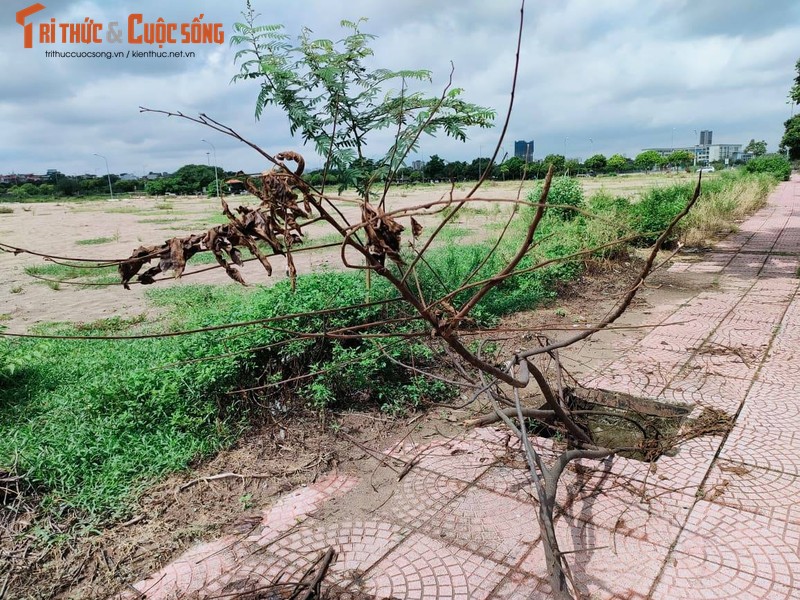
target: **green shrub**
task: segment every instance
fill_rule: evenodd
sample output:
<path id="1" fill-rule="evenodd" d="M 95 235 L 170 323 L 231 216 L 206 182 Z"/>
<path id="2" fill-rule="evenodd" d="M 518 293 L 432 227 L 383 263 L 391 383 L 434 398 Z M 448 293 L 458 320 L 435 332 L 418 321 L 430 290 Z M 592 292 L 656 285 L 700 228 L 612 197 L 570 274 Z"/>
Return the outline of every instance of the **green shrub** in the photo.
<path id="1" fill-rule="evenodd" d="M 675 217 L 685 207 L 692 195 L 695 188 L 691 185 L 676 185 L 662 188 L 654 188 L 645 193 L 639 202 L 632 205 L 632 216 L 635 229 L 642 234 L 639 244 L 649 245 L 654 243 Z"/>
<path id="2" fill-rule="evenodd" d="M 553 177 L 548 197 L 548 203 L 552 205 L 559 205 L 548 208 L 550 214 L 557 215 L 565 220 L 569 220 L 575 217 L 577 212 L 568 207 L 574 207 L 578 208 L 582 206 L 584 201 L 583 189 L 579 181 L 575 178 L 563 176 L 561 177 Z M 540 198 L 543 186 L 543 181 L 539 180 L 527 197 L 528 201 L 538 203 Z"/>
<path id="3" fill-rule="evenodd" d="M 753 158 L 745 164 L 745 168 L 747 172 L 754 173 L 761 173 L 765 172 L 772 173 L 782 181 L 788 181 L 791 174 L 791 163 L 783 155 L 772 154 Z"/>

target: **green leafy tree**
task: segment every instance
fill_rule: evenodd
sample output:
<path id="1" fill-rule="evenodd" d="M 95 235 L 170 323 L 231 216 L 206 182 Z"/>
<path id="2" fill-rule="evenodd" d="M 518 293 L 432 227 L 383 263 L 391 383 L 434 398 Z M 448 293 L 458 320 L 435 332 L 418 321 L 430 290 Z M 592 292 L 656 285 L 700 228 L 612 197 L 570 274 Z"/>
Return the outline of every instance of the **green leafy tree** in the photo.
<path id="1" fill-rule="evenodd" d="M 656 150 L 648 150 L 639 154 L 634 160 L 636 167 L 648 171 L 652 170 L 655 167 L 661 165 L 662 157 Z"/>
<path id="2" fill-rule="evenodd" d="M 453 161 L 446 164 L 446 175 L 448 179 L 452 179 L 460 181 L 465 179 L 468 166 L 465 161 Z"/>
<path id="3" fill-rule="evenodd" d="M 780 145 L 781 152 L 788 152 L 790 158 L 795 160 L 800 159 L 800 115 L 797 115 L 784 122 L 785 132 L 782 138 Z M 795 66 L 796 74 L 793 85 L 790 90 L 789 95 L 789 101 L 794 103 L 800 105 L 800 59 L 798 59 Z"/>
<path id="4" fill-rule="evenodd" d="M 602 154 L 595 154 L 587 159 L 584 164 L 586 168 L 590 169 L 594 171 L 599 171 L 603 170 L 606 166 L 608 162 L 607 158 Z"/>
<path id="5" fill-rule="evenodd" d="M 667 163 L 673 166 L 684 167 L 693 163 L 695 157 L 693 153 L 687 150 L 676 150 L 666 157 Z"/>
<path id="6" fill-rule="evenodd" d="M 483 173 L 489 163 L 490 159 L 489 157 L 481 157 L 473 159 L 467 168 L 466 175 L 467 179 L 474 180 L 478 180 Z"/>
<path id="7" fill-rule="evenodd" d="M 58 178 L 58 181 L 56 185 L 57 192 L 61 195 L 70 196 L 77 194 L 80 188 L 79 183 L 75 178 L 63 176 Z"/>
<path id="8" fill-rule="evenodd" d="M 565 171 L 570 174 L 574 175 L 578 173 L 581 169 L 581 164 L 579 160 L 575 159 L 568 159 L 565 163 Z"/>
<path id="9" fill-rule="evenodd" d="M 608 158 L 607 165 L 608 169 L 614 172 L 618 172 L 623 170 L 627 168 L 628 164 L 628 159 L 620 154 L 615 154 Z"/>
<path id="10" fill-rule="evenodd" d="M 767 144 L 765 140 L 759 141 L 754 140 L 756 139 L 751 139 L 750 141 L 744 149 L 744 152 L 751 153 L 755 156 L 761 156 L 767 153 Z"/>
<path id="11" fill-rule="evenodd" d="M 788 149 L 790 158 L 794 160 L 800 159 L 800 115 L 796 115 L 785 122 L 785 132 L 781 141 L 781 149 L 783 153 Z"/>
<path id="12" fill-rule="evenodd" d="M 441 180 L 446 179 L 446 166 L 444 160 L 437 155 L 433 154 L 423 168 L 423 172 L 426 179 L 431 180 Z"/>
<path id="13" fill-rule="evenodd" d="M 566 160 L 564 156 L 559 154 L 549 154 L 542 160 L 543 164 L 547 167 L 552 164 L 554 169 L 555 173 L 564 172 Z"/>
<path id="14" fill-rule="evenodd" d="M 505 176 L 509 179 L 521 179 L 526 165 L 525 161 L 521 158 L 516 156 L 508 159 L 503 163 L 501 165 L 501 171 L 504 166 L 505 168 Z"/>
<path id="15" fill-rule="evenodd" d="M 798 59 L 795 66 L 796 72 L 797 74 L 794 80 L 794 84 L 790 90 L 790 100 L 796 104 L 800 104 L 800 59 Z"/>
<path id="16" fill-rule="evenodd" d="M 495 114 L 494 110 L 466 102 L 460 88 L 449 88 L 439 98 L 409 89 L 409 82 L 431 82 L 431 73 L 426 70 L 394 70 L 371 67 L 373 52 L 368 44 L 376 37 L 361 31 L 362 21 L 340 21 L 345 36 L 339 41 L 312 38 L 312 31 L 304 27 L 294 44 L 282 25 L 256 25 L 257 15 L 248 1 L 243 23 L 235 23 L 231 44 L 239 48 L 235 55 L 241 69 L 233 81 L 258 80 L 261 85 L 254 113 L 259 119 L 268 106 L 275 106 L 288 117 L 291 134 L 299 133 L 304 142 L 312 143 L 317 153 L 326 158 L 330 170 L 337 171 L 341 176 L 340 187 L 355 186 L 362 194 L 367 192 L 371 182 L 381 177 L 392 180 L 409 153 L 418 150 L 420 136 L 441 133 L 464 142 L 468 126 L 491 127 Z M 375 168 L 368 174 L 354 167 L 354 162 L 365 157 L 366 143 L 372 133 L 390 128 L 395 135 L 394 141 L 383 156 L 375 159 Z"/>

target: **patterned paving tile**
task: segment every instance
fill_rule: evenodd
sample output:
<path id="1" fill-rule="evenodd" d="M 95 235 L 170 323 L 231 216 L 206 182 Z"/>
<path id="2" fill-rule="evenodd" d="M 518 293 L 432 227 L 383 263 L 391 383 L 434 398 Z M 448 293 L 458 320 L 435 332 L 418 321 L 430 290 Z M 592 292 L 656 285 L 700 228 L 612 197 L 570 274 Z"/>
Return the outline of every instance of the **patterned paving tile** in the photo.
<path id="1" fill-rule="evenodd" d="M 658 488 L 645 488 L 640 491 L 624 487 L 602 487 L 598 489 L 587 489 L 564 511 L 571 517 L 623 535 L 637 538 L 650 543 L 668 548 L 674 543 L 695 500 L 693 496 L 678 492 L 667 492 Z"/>
<path id="2" fill-rule="evenodd" d="M 196 545 L 176 559 L 146 579 L 132 585 L 133 589 L 142 594 L 149 600 L 166 600 L 199 591 L 226 572 L 236 568 L 237 558 L 234 548 L 238 540 L 233 535 L 210 542 Z M 137 594 L 126 594 L 121 597 L 136 598 Z"/>
<path id="3" fill-rule="evenodd" d="M 587 382 L 587 386 L 644 397 L 656 397 L 679 371 L 688 358 L 686 354 L 663 349 L 663 350 L 650 349 L 645 353 L 640 351 L 631 353 L 616 361 L 609 366 L 597 370 L 594 377 Z"/>
<path id="4" fill-rule="evenodd" d="M 494 466 L 487 470 L 476 483 L 478 487 L 492 491 L 525 503 L 537 502 L 537 496 L 528 469 L 522 459 L 514 466 L 500 465 Z M 576 474 L 570 471 L 565 471 L 560 479 L 557 494 L 557 502 L 560 506 L 564 506 L 571 502 L 583 486 L 583 481 L 579 480 Z M 551 463 L 547 458 L 543 458 L 547 463 Z"/>
<path id="5" fill-rule="evenodd" d="M 302 487 L 284 496 L 262 514 L 262 528 L 246 539 L 233 536 L 227 536 L 211 542 L 198 544 L 146 580 L 136 583 L 133 587 L 141 592 L 145 590 L 149 599 L 170 598 L 178 594 L 186 594 L 206 588 L 225 574 L 234 572 L 239 568 L 243 557 L 251 554 L 262 546 L 273 541 L 307 518 L 310 513 L 318 509 L 326 500 L 343 494 L 357 484 L 357 478 L 333 473 L 308 486 Z"/>
<path id="6" fill-rule="evenodd" d="M 715 408 L 735 415 L 744 399 L 752 382 L 744 380 L 706 373 L 701 370 L 695 370 L 674 379 L 663 393 L 663 397 L 669 397 L 702 407 Z"/>
<path id="7" fill-rule="evenodd" d="M 746 425 L 738 421 L 725 443 L 720 453 L 720 457 L 729 460 L 793 475 L 800 475 L 800 436 L 794 431 L 775 431 L 769 423 L 754 425 Z"/>
<path id="8" fill-rule="evenodd" d="M 685 372 L 697 371 L 701 373 L 730 378 L 743 379 L 749 381 L 753 378 L 760 365 L 764 350 L 757 352 L 749 351 L 745 349 L 733 348 L 716 345 L 705 345 L 686 363 Z"/>
<path id="9" fill-rule="evenodd" d="M 702 341 L 696 338 L 688 337 L 681 337 L 662 332 L 660 329 L 655 329 L 643 339 L 639 342 L 638 346 L 642 348 L 662 349 L 680 353 L 685 353 L 693 351 L 700 345 Z"/>
<path id="10" fill-rule="evenodd" d="M 566 559 L 579 591 L 584 598 L 645 600 L 669 551 L 666 547 L 656 546 L 642 540 L 606 530 L 578 520 L 564 517 L 556 521 L 556 534 L 561 551 L 567 554 Z M 539 543 L 519 567 L 520 571 L 531 574 L 541 580 L 547 579 L 543 548 Z"/>
<path id="11" fill-rule="evenodd" d="M 723 323 L 711 334 L 706 343 L 712 350 L 728 348 L 734 351 L 740 351 L 747 360 L 762 359 L 774 334 L 771 329 L 756 325 L 741 327 Z"/>
<path id="12" fill-rule="evenodd" d="M 465 482 L 455 479 L 415 466 L 396 487 L 394 493 L 387 503 L 377 511 L 382 518 L 415 528 L 420 528 L 469 485 Z"/>
<path id="13" fill-rule="evenodd" d="M 728 567 L 734 570 L 765 578 L 788 587 L 797 587 L 800 581 L 800 525 L 790 523 L 706 501 L 698 501 L 675 548 L 677 552 Z"/>
<path id="14" fill-rule="evenodd" d="M 426 528 L 426 532 L 433 537 L 490 558 L 496 562 L 513 565 L 528 552 L 539 537 L 539 528 L 536 515 L 539 505 L 532 502 L 525 503 L 478 487 L 472 487 L 447 505 Z"/>
<path id="15" fill-rule="evenodd" d="M 511 571 L 489 597 L 490 600 L 551 600 L 553 596 L 551 587 L 547 582 L 528 574 L 516 571 Z"/>
<path id="16" fill-rule="evenodd" d="M 406 532 L 394 525 L 377 522 L 344 522 L 327 525 L 312 524 L 301 527 L 267 548 L 240 548 L 236 563 L 202 588 L 200 597 L 223 597 L 234 592 L 239 594 L 252 593 L 277 581 L 285 583 L 298 583 L 328 548 L 333 547 L 336 553 L 325 581 L 332 585 L 345 586 L 361 579 L 362 571 L 369 568 L 402 540 Z"/>
<path id="17" fill-rule="evenodd" d="M 273 506 L 263 511 L 262 528 L 247 539 L 262 545 L 267 544 L 306 519 L 310 514 L 321 508 L 324 503 L 331 498 L 341 496 L 356 486 L 358 478 L 334 473 L 330 476 L 323 477 L 315 483 L 298 489 L 281 497 Z"/>
<path id="18" fill-rule="evenodd" d="M 683 442 L 673 456 L 663 455 L 654 463 L 646 463 L 618 456 L 600 461 L 592 460 L 579 460 L 574 467 L 585 480 L 586 484 L 594 489 L 601 485 L 614 487 L 621 486 L 637 490 L 642 489 L 643 485 L 656 487 L 664 490 L 679 491 L 686 494 L 693 495 L 706 475 L 723 438 L 715 436 L 706 436 Z"/>
<path id="19" fill-rule="evenodd" d="M 666 566 L 652 595 L 652 600 L 790 600 L 798 598 L 798 589 L 785 586 L 766 578 L 733 569 L 691 556 L 676 553 L 667 559 Z"/>
<path id="20" fill-rule="evenodd" d="M 747 427 L 758 428 L 768 423 L 771 431 L 791 431 L 800 428 L 800 390 L 774 384 L 762 383 L 755 383 L 749 393 L 746 399 L 737 423 Z"/>
<path id="21" fill-rule="evenodd" d="M 510 570 L 495 562 L 428 536 L 414 533 L 380 562 L 366 576 L 358 589 L 380 598 L 401 598 L 411 600 L 438 600 L 444 598 L 458 600 L 481 600 L 487 598 Z"/>
<path id="22" fill-rule="evenodd" d="M 713 466 L 703 486 L 703 500 L 785 521 L 800 524 L 800 477 L 786 474 L 726 460 L 717 460 Z"/>

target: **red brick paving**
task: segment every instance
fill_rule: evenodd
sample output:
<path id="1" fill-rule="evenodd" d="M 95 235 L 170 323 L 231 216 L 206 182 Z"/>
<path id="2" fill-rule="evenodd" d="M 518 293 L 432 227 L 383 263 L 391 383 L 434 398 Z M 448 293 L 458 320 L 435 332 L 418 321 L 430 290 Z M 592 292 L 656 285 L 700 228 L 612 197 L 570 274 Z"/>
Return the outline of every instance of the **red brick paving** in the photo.
<path id="1" fill-rule="evenodd" d="M 580 461 L 565 472 L 558 498 L 557 534 L 579 591 L 584 597 L 662 600 L 800 599 L 800 433 L 800 302 L 797 272 L 800 261 L 800 179 L 796 176 L 773 193 L 767 206 L 699 261 L 674 263 L 672 273 L 713 273 L 719 278 L 719 289 L 699 294 L 677 309 L 640 342 L 631 345 L 589 383 L 599 387 L 726 411 L 737 419 L 729 436 L 703 437 L 684 444 L 675 456 L 663 456 L 653 466 L 621 457 L 599 461 Z M 442 440 L 422 447 L 409 444 L 389 450 L 390 455 L 417 462 L 381 507 L 359 514 L 355 494 L 365 494 L 353 477 L 334 476 L 285 496 L 265 512 L 261 528 L 245 539 L 229 537 L 199 545 L 134 588 L 150 599 L 220 596 L 269 582 L 281 573 L 285 580 L 297 580 L 326 547 L 333 546 L 339 553 L 327 580 L 343 588 L 384 598 L 534 599 L 550 597 L 528 472 L 506 430 L 490 427 L 469 432 L 460 440 Z M 332 498 L 352 512 L 341 519 L 315 519 L 315 512 Z M 536 440 L 547 456 L 552 441 Z"/>

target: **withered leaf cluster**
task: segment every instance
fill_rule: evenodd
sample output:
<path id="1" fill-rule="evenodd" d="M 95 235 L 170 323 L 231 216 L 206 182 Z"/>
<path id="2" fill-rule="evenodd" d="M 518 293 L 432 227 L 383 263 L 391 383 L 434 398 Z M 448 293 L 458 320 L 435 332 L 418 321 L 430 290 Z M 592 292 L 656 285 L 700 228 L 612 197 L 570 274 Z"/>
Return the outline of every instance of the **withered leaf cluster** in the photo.
<path id="1" fill-rule="evenodd" d="M 303 234 L 298 219 L 308 219 L 312 213 L 309 192 L 298 176 L 303 172 L 304 162 L 303 157 L 294 152 L 284 152 L 275 156 L 280 161 L 297 162 L 298 168 L 292 174 L 285 166 L 278 166 L 256 178 L 248 178 L 241 182 L 261 201 L 257 208 L 238 206 L 235 216 L 226 202 L 222 199 L 222 211 L 229 219 L 228 223 L 210 228 L 204 233 L 172 238 L 160 245 L 142 246 L 135 249 L 130 257 L 118 265 L 123 285 L 127 289 L 132 278 L 138 274 L 137 281 L 143 284 L 151 284 L 159 273 L 172 271 L 176 278 L 181 276 L 189 259 L 199 252 L 210 251 L 229 276 L 237 282 L 246 284 L 236 266 L 243 265 L 241 248 L 247 248 L 261 263 L 268 275 L 272 275 L 272 267 L 267 256 L 259 247 L 260 242 L 267 244 L 273 253 L 286 256 L 288 276 L 294 281 L 296 270 L 291 254 L 292 245 L 301 242 Z M 157 264 L 140 274 L 141 267 L 157 259 Z M 302 208 L 298 203 L 298 193 L 303 195 Z"/>
<path id="2" fill-rule="evenodd" d="M 402 264 L 400 253 L 401 237 L 404 227 L 393 218 L 385 213 L 381 207 L 375 208 L 365 200 L 362 205 L 362 222 L 367 239 L 367 249 L 370 253 L 380 264 L 384 265 L 387 256 L 396 263 Z M 412 219 L 412 229 L 414 229 L 414 237 L 417 237 L 416 231 L 421 231 L 421 226 Z"/>

